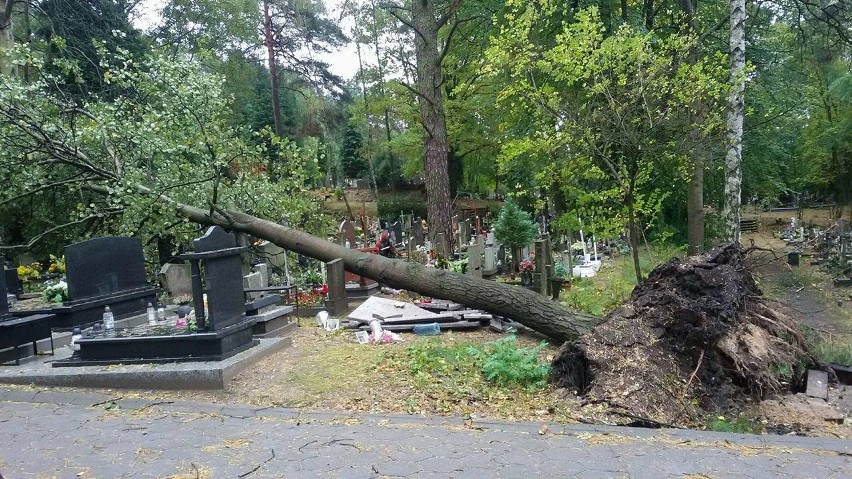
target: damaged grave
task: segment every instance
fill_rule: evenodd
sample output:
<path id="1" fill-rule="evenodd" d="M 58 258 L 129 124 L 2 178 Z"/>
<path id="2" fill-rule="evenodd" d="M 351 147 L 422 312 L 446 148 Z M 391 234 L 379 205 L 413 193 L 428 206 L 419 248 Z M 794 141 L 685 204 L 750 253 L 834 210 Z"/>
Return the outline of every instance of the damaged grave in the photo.
<path id="1" fill-rule="evenodd" d="M 465 308 L 457 303 L 436 301 L 435 303 L 420 302 L 417 304 L 374 296 L 365 301 L 348 315 L 348 329 L 370 330 L 370 323 L 378 320 L 383 330 L 395 332 L 409 332 L 415 329 L 415 326 L 437 324 L 440 330 L 453 330 L 475 329 L 489 324 L 493 316 L 480 310 Z"/>
<path id="2" fill-rule="evenodd" d="M 824 369 L 806 349 L 796 321 L 770 308 L 745 264 L 743 250 L 734 244 L 715 249 L 706 255 L 685 260 L 674 259 L 654 269 L 646 280 L 635 288 L 629 301 L 611 313 L 589 333 L 572 342 L 565 343 L 553 363 L 552 378 L 556 385 L 577 392 L 586 405 L 603 405 L 607 411 L 607 421 L 622 424 L 687 426 L 696 424 L 710 412 L 724 411 L 746 402 L 801 389 L 805 372 L 811 368 Z"/>

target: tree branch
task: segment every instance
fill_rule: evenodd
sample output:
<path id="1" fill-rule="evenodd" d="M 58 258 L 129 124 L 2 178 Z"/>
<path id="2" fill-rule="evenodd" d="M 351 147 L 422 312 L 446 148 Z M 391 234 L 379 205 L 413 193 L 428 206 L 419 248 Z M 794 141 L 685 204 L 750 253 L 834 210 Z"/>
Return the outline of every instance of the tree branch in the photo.
<path id="1" fill-rule="evenodd" d="M 45 231 L 30 239 L 29 243 L 10 246 L 0 246 L 0 250 L 5 250 L 28 249 L 40 241 L 47 236 L 57 231 L 106 216 L 113 216 L 124 212 L 123 207 L 100 212 L 94 215 L 91 215 L 84 218 L 58 225 Z"/>

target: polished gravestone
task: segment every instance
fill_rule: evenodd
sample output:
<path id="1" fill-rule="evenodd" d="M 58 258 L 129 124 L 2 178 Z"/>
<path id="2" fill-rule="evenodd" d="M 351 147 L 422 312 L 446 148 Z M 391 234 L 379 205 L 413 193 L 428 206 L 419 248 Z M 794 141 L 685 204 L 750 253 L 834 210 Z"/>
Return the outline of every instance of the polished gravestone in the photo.
<path id="1" fill-rule="evenodd" d="M 7 294 L 13 294 L 17 299 L 21 299 L 23 292 L 23 284 L 19 277 L 15 268 L 14 268 L 4 270 L 4 275 L 6 286 Z"/>
<path id="2" fill-rule="evenodd" d="M 258 344 L 252 337 L 252 328 L 257 319 L 246 317 L 246 308 L 242 280 L 241 253 L 247 248 L 237 247 L 235 237 L 218 227 L 210 227 L 204 236 L 195 240 L 195 252 L 181 255 L 182 259 L 189 260 L 191 265 L 196 326 L 194 331 L 188 326 L 175 326 L 171 324 L 145 325 L 99 333 L 87 332 L 79 342 L 80 352 L 69 360 L 55 362 L 53 366 L 76 366 L 100 364 L 199 361 L 220 361 Z M 206 309 L 204 301 L 205 293 L 207 300 Z"/>
<path id="3" fill-rule="evenodd" d="M 9 313 L 7 298 L 6 279 L 5 275 L 0 275 L 0 361 L 5 362 L 10 360 L 14 355 L 15 365 L 20 364 L 21 356 L 30 356 L 38 351 L 37 341 L 50 338 L 51 354 L 54 352 L 51 327 L 51 322 L 54 316 L 50 314 L 30 314 L 26 316 L 16 318 Z M 4 264 L 4 259 L 0 256 L 0 265 Z"/>
<path id="4" fill-rule="evenodd" d="M 101 237 L 70 245 L 65 248 L 67 285 L 69 300 L 53 307 L 17 311 L 12 314 L 18 317 L 34 314 L 55 314 L 52 327 L 65 330 L 78 326 L 87 326 L 102 320 L 105 307 L 109 306 L 117 320 L 145 312 L 148 303 L 156 304 L 158 290 L 147 283 L 142 245 L 140 239 L 124 237 Z"/>

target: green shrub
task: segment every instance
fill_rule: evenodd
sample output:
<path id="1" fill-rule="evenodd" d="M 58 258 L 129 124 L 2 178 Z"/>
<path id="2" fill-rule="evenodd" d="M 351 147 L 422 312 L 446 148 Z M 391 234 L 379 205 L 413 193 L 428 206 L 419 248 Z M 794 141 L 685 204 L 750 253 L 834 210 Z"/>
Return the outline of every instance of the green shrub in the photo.
<path id="1" fill-rule="evenodd" d="M 539 354 L 548 344 L 544 341 L 534 348 L 526 348 L 518 347 L 516 336 L 511 336 L 494 342 L 492 348 L 485 356 L 482 363 L 482 370 L 486 379 L 499 385 L 510 386 L 519 386 L 529 390 L 540 389 L 546 386 L 551 368 L 549 364 L 540 361 Z"/>
<path id="2" fill-rule="evenodd" d="M 377 201 L 377 211 L 380 218 L 386 220 L 395 220 L 402 214 L 412 214 L 421 218 L 427 218 L 427 210 L 426 203 L 423 198 L 419 193 L 408 194 L 380 195 Z"/>
<path id="3" fill-rule="evenodd" d="M 762 428 L 756 421 L 748 417 L 742 415 L 735 418 L 727 418 L 723 416 L 714 417 L 707 423 L 707 429 L 712 431 L 745 434 L 753 434 L 761 432 Z"/>
<path id="4" fill-rule="evenodd" d="M 428 389 L 438 383 L 456 389 L 467 389 L 482 381 L 486 381 L 500 387 L 521 387 L 529 391 L 545 388 L 550 372 L 550 364 L 540 361 L 538 355 L 548 344 L 543 341 L 534 348 L 519 347 L 515 336 L 510 336 L 485 345 L 463 342 L 445 345 L 437 338 L 406 348 L 408 355 L 407 366 L 415 381 L 415 387 Z"/>

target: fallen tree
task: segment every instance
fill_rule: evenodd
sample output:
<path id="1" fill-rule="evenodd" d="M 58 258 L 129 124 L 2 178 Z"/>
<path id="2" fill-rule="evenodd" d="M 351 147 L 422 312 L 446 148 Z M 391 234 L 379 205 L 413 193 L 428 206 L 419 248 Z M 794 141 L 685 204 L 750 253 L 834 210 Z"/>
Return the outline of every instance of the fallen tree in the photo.
<path id="1" fill-rule="evenodd" d="M 0 178 L 9 183 L 0 196 L 0 212 L 15 207 L 16 221 L 30 228 L 44 227 L 27 242 L 3 249 L 27 249 L 48 236 L 64 231 L 71 237 L 104 231 L 154 238 L 183 223 L 172 211 L 197 223 L 220 226 L 270 241 L 286 249 L 325 261 L 342 258 L 347 269 L 393 287 L 462 303 L 515 320 L 557 341 L 573 339 L 589 330 L 594 318 L 566 308 L 545 297 L 520 288 L 347 249 L 307 233 L 222 207 L 249 208 L 275 220 L 290 216 L 301 224 L 319 214 L 302 193 L 309 159 L 289 140 L 273 137 L 267 139 L 276 148 L 267 148 L 248 141 L 224 116 L 229 109 L 228 96 L 221 91 L 221 78 L 206 73 L 199 65 L 154 52 L 142 62 L 115 60 L 109 74 L 132 94 L 111 99 L 93 99 L 84 106 L 67 104 L 67 98 L 55 90 L 51 75 L 42 74 L 30 84 L 15 76 L 0 75 Z M 32 214 L 32 204 L 39 204 L 38 215 Z M 17 62 L 35 61 L 23 55 Z M 192 234 L 189 227 L 180 234 Z"/>
<path id="2" fill-rule="evenodd" d="M 229 230 L 243 232 L 269 241 L 283 248 L 324 261 L 330 261 L 337 258 L 343 259 L 346 269 L 392 287 L 411 291 L 436 298 L 450 300 L 497 315 L 512 319 L 558 342 L 570 340 L 588 332 L 596 321 L 594 317 L 565 307 L 549 298 L 522 288 L 401 260 L 386 258 L 379 255 L 364 253 L 335 244 L 302 231 L 284 226 L 240 212 L 220 210 L 214 213 L 187 205 L 176 204 L 178 212 L 196 222 L 208 225 L 219 225 Z"/>
<path id="3" fill-rule="evenodd" d="M 792 319 L 772 309 L 763 298 L 744 262 L 743 250 L 737 245 L 728 245 L 685 261 L 674 259 L 654 269 L 646 280 L 633 291 L 630 300 L 610 314 L 588 334 L 571 343 L 564 344 L 553 364 L 552 379 L 557 385 L 578 393 L 586 404 L 604 405 L 610 421 L 620 423 L 642 421 L 670 425 L 690 425 L 710 411 L 723 410 L 746 398 L 761 399 L 771 394 L 789 391 L 817 361 L 806 350 L 797 325 Z"/>

